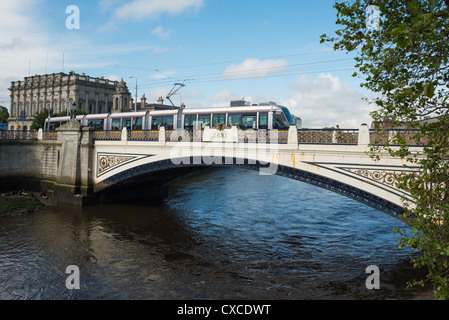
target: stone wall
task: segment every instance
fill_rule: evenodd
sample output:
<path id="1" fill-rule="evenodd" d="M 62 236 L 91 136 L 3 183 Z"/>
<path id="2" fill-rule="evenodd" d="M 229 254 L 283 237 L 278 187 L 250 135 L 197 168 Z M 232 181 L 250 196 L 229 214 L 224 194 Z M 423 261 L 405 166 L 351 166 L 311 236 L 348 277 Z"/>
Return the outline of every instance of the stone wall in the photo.
<path id="1" fill-rule="evenodd" d="M 58 154 L 58 143 L 46 143 L 35 141 L 9 141 L 0 143 L 0 179 L 19 177 L 17 178 L 46 179 L 55 179 L 56 175 L 57 160 Z"/>
<path id="2" fill-rule="evenodd" d="M 0 191 L 3 192 L 23 190 L 39 192 L 48 189 L 48 183 L 52 183 L 56 178 L 56 171 L 58 160 L 58 153 L 59 145 L 56 143 L 46 143 L 35 141 L 0 141 Z"/>
<path id="3" fill-rule="evenodd" d="M 37 192 L 38 191 L 47 192 L 50 188 L 59 201 L 75 203 L 84 201 L 84 198 L 92 193 L 91 170 L 93 155 L 92 128 L 82 127 L 76 123 L 69 123 L 58 128 L 58 140 L 54 141 L 32 140 L 0 140 L 0 192 L 24 190 Z"/>

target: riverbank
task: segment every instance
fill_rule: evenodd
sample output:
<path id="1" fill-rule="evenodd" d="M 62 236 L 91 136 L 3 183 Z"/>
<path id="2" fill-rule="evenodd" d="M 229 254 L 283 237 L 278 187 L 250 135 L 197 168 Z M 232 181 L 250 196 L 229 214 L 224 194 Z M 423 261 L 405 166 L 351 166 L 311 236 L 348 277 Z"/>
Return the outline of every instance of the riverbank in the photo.
<path id="1" fill-rule="evenodd" d="M 18 191 L 20 192 L 13 192 L 5 193 L 1 194 L 0 199 L 0 215 L 5 214 L 9 214 L 32 213 L 37 211 L 45 206 L 50 204 L 49 200 L 45 196 L 30 192 Z"/>

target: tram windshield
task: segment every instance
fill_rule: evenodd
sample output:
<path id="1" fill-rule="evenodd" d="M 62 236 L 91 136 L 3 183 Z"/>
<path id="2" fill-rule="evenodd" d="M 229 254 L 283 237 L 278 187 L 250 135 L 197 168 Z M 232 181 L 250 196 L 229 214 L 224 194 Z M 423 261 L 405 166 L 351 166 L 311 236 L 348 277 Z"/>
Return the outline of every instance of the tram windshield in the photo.
<path id="1" fill-rule="evenodd" d="M 273 129 L 286 130 L 290 128 L 290 124 L 285 115 L 283 112 L 278 111 L 273 114 Z"/>
<path id="2" fill-rule="evenodd" d="M 281 106 L 280 107 L 283 111 L 287 119 L 291 126 L 295 126 L 296 124 L 293 118 L 293 117 L 288 109 L 288 108 Z"/>

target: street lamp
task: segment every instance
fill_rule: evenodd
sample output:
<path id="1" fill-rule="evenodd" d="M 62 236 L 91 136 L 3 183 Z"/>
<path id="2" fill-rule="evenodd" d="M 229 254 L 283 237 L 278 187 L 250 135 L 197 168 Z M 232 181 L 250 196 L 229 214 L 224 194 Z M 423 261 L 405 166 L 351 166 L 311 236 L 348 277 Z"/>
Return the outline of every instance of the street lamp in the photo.
<path id="1" fill-rule="evenodd" d="M 133 76 L 129 76 L 129 78 L 134 78 L 136 79 L 135 94 L 135 110 L 133 111 L 137 112 L 137 96 L 138 86 L 137 77 Z"/>
<path id="2" fill-rule="evenodd" d="M 71 120 L 69 121 L 73 122 L 76 122 L 76 104 L 74 101 L 71 106 L 71 110 L 70 108 L 71 114 Z"/>

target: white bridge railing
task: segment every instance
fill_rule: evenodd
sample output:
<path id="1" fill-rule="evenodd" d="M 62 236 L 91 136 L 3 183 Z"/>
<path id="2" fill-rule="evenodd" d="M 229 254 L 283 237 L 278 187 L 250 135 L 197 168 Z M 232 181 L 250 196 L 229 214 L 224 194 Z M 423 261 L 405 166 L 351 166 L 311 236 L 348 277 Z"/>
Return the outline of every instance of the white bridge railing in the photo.
<path id="1" fill-rule="evenodd" d="M 424 141 L 419 141 L 414 137 L 418 130 L 390 129 L 385 129 L 379 132 L 374 130 L 370 130 L 367 125 L 363 124 L 359 129 L 299 129 L 292 127 L 288 130 L 242 130 L 235 127 L 220 130 L 218 129 L 207 127 L 203 130 L 190 131 L 186 130 L 166 130 L 163 126 L 158 130 L 142 130 L 128 131 L 125 127 L 120 131 L 116 130 L 108 131 L 93 131 L 93 141 L 123 141 L 172 142 L 224 142 L 247 143 L 266 143 L 295 145 L 299 144 L 338 145 L 357 145 L 361 146 L 390 144 L 394 137 L 400 136 L 408 142 L 410 146 L 422 146 Z M 38 132 L 34 131 L 22 132 L 24 131 L 0 131 L 0 140 L 57 140 L 58 131 L 45 131 L 39 130 Z"/>

